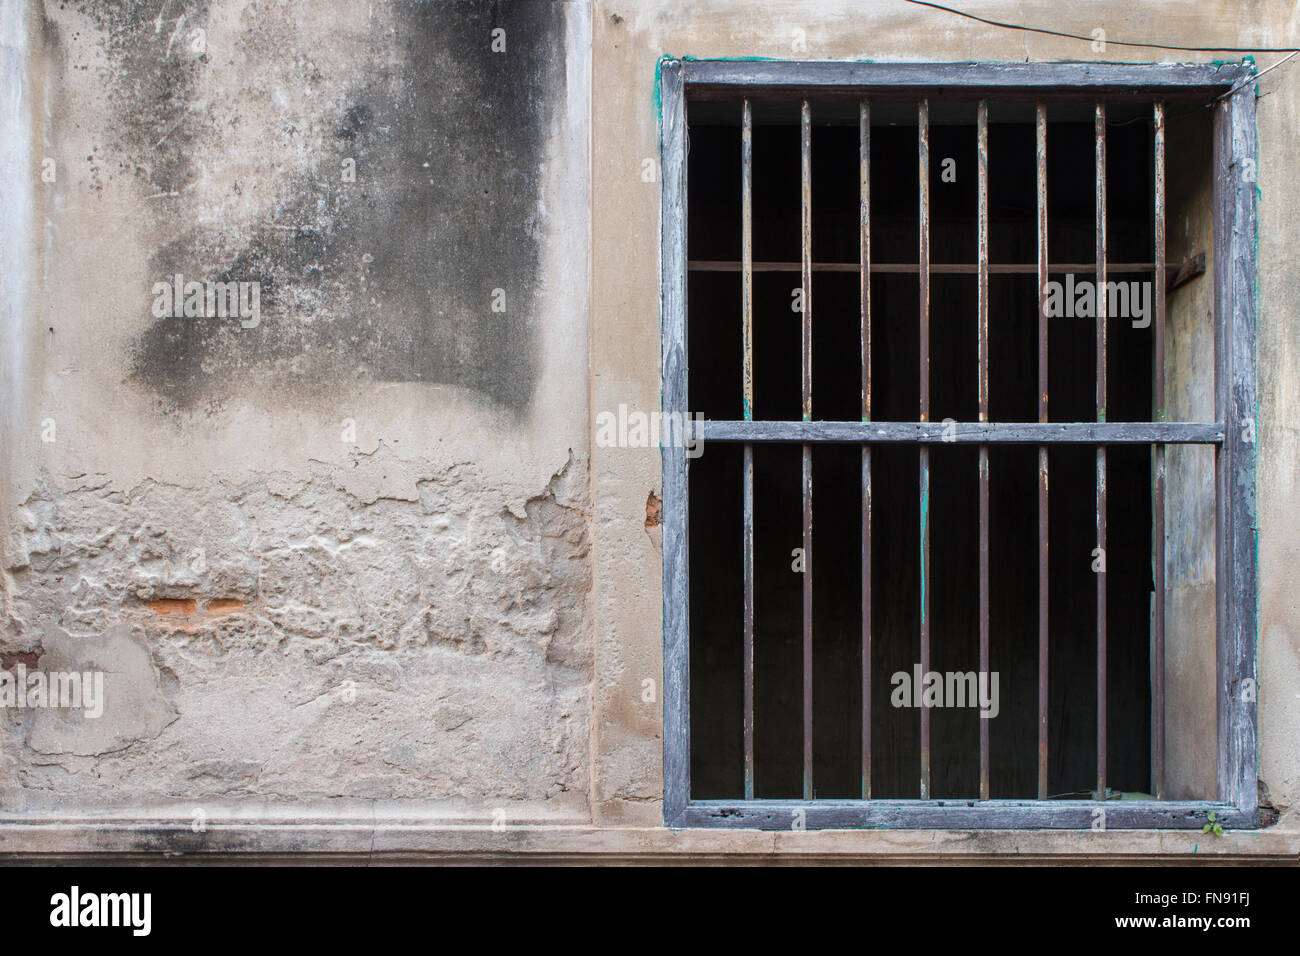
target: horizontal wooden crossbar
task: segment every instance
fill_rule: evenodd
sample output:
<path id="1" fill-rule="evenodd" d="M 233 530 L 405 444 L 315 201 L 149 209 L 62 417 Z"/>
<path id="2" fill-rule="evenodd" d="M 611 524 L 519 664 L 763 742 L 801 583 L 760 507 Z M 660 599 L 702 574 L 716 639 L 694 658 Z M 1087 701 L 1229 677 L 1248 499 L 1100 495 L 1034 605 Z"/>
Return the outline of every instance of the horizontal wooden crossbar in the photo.
<path id="1" fill-rule="evenodd" d="M 681 62 L 683 79 L 692 96 L 721 92 L 754 92 L 757 88 L 780 92 L 796 88 L 799 96 L 841 90 L 858 96 L 875 95 L 890 89 L 913 95 L 942 91 L 947 98 L 992 94 L 1003 100 L 1014 99 L 1017 92 L 1040 98 L 1091 98 L 1102 92 L 1111 95 L 1159 94 L 1168 98 L 1226 91 L 1250 72 L 1241 64 L 1003 63 L 874 63 L 835 61 L 783 61 L 685 60 Z"/>
<path id="2" fill-rule="evenodd" d="M 1059 828 L 1079 830 L 1144 828 L 1201 829 L 1210 813 L 1227 828 L 1249 828 L 1257 825 L 1255 813 L 1221 801 L 1085 800 L 1014 800 L 933 799 L 927 800 L 748 800 L 744 801 L 690 800 L 675 825 L 743 829 L 789 830 L 793 829 L 924 828 L 966 829 Z"/>

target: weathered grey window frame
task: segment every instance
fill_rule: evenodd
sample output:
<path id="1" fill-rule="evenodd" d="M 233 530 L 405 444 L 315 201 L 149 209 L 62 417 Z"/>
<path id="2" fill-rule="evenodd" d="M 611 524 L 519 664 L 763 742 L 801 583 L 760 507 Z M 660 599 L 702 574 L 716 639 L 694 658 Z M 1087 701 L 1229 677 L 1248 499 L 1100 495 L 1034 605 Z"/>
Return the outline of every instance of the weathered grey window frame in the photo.
<path id="1" fill-rule="evenodd" d="M 1243 65 L 1047 64 L 887 64 L 844 62 L 713 61 L 664 58 L 659 63 L 662 168 L 661 245 L 662 411 L 688 413 L 686 349 L 686 225 L 686 97 L 780 95 L 799 97 L 863 97 L 877 93 L 1045 100 L 1086 96 L 1219 97 L 1214 115 L 1214 284 L 1216 356 L 1215 423 L 1082 423 L 1065 425 L 958 423 L 956 441 L 1036 443 L 1045 427 L 1085 443 L 1150 443 L 1188 440 L 1214 443 L 1216 476 L 1218 801 L 914 800 L 690 800 L 687 459 L 684 447 L 663 447 L 664 695 L 664 821 L 666 826 L 787 829 L 797 820 L 808 828 L 1090 828 L 1103 805 L 1106 828 L 1200 828 L 1210 810 L 1227 827 L 1252 828 L 1257 825 L 1257 712 L 1254 692 L 1257 641 L 1255 452 L 1256 386 L 1255 284 L 1256 280 L 1256 94 L 1252 68 Z M 702 436 L 707 441 L 879 442 L 904 441 L 926 444 L 943 440 L 943 425 L 923 422 L 705 422 Z"/>

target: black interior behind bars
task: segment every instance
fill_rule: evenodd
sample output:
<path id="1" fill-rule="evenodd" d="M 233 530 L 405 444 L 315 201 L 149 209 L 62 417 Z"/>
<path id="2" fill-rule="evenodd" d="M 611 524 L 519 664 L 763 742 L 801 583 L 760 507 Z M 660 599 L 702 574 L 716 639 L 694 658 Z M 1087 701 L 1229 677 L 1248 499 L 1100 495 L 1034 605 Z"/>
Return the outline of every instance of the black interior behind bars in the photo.
<path id="1" fill-rule="evenodd" d="M 743 781 L 741 445 L 712 443 L 690 466 L 691 797 L 739 798 Z M 814 447 L 814 796 L 855 798 L 860 792 L 860 453 L 857 444 Z M 801 541 L 800 446 L 755 447 L 755 797 L 798 798 L 801 794 L 801 577 L 791 566 Z M 991 668 L 999 672 L 1001 713 L 990 724 L 992 798 L 1033 797 L 1036 782 L 1037 454 L 1034 446 L 1003 446 L 990 449 Z M 1083 445 L 1051 448 L 1049 793 L 1089 791 L 1096 778 L 1094 449 Z M 913 670 L 919 621 L 918 460 L 915 446 L 876 446 L 874 458 L 872 796 L 915 799 L 920 756 L 918 710 L 890 706 L 892 673 Z M 1111 789 L 1143 793 L 1150 785 L 1151 452 L 1147 446 L 1113 447 L 1109 452 L 1108 759 Z M 934 446 L 931 452 L 931 670 L 978 671 L 976 446 Z M 687 284 L 690 409 L 712 419 L 741 419 L 741 274 L 694 269 Z M 691 262 L 741 259 L 740 104 L 730 121 L 690 121 L 688 253 Z M 857 272 L 816 272 L 813 281 L 813 419 L 854 421 L 860 417 L 859 298 Z M 974 263 L 977 256 L 974 105 L 954 107 L 930 129 L 931 262 Z M 798 116 L 773 107 L 754 124 L 754 262 L 798 261 L 801 255 Z M 1035 421 L 1037 295 L 1034 275 L 990 278 L 990 421 Z M 800 273 L 759 271 L 754 278 L 754 419 L 800 419 L 800 315 L 791 308 Z M 931 276 L 931 419 L 977 419 L 976 276 Z M 874 420 L 915 421 L 918 389 L 918 276 L 877 274 L 872 277 Z M 874 263 L 917 262 L 917 129 L 914 121 L 871 128 L 871 226 Z M 1094 250 L 1093 124 L 1048 118 L 1050 261 L 1091 262 Z M 813 105 L 813 261 L 858 262 L 858 126 L 819 123 Z M 1035 158 L 1033 122 L 990 123 L 990 261 L 1035 262 Z M 1121 114 L 1108 130 L 1109 262 L 1150 262 L 1152 191 L 1149 111 Z M 1087 421 L 1094 418 L 1093 320 L 1058 318 L 1050 321 L 1050 420 Z M 932 710 L 932 797 L 979 796 L 978 710 Z M 1109 333 L 1109 421 L 1143 421 L 1151 418 L 1151 332 L 1116 318 Z M 1111 278 L 1149 282 L 1146 272 Z"/>

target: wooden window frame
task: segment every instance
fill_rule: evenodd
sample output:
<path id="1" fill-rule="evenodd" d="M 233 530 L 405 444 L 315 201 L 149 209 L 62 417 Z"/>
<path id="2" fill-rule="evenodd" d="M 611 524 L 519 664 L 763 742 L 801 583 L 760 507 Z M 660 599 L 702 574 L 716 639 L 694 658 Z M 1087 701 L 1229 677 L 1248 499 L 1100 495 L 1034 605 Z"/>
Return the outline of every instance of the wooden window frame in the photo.
<path id="1" fill-rule="evenodd" d="M 665 57 L 658 64 L 662 167 L 661 226 L 662 410 L 686 415 L 690 408 L 687 391 L 686 98 L 769 96 L 824 99 L 869 97 L 878 94 L 1047 101 L 1093 97 L 1214 97 L 1214 287 L 1216 362 L 1215 423 L 958 423 L 956 441 L 1035 443 L 1043 427 L 1082 443 L 1206 442 L 1215 446 L 1216 544 L 1217 801 L 1129 801 L 925 799 L 690 800 L 687 448 L 663 446 L 664 824 L 670 827 L 766 828 L 1092 828 L 1103 806 L 1105 829 L 1200 828 L 1211 811 L 1227 828 L 1257 827 L 1257 708 L 1254 695 L 1257 649 L 1256 460 L 1256 127 L 1254 70 L 1249 66 L 1052 63 L 958 64 L 683 60 Z M 944 440 L 942 423 L 768 422 L 704 422 L 702 437 L 707 441 L 823 441 L 928 443 Z"/>

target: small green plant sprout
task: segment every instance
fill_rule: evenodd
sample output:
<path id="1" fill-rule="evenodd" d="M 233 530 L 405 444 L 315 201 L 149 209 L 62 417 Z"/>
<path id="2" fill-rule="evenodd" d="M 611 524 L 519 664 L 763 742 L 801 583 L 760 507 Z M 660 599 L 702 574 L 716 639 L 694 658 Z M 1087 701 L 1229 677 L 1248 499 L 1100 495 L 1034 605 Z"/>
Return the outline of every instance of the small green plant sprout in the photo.
<path id="1" fill-rule="evenodd" d="M 1204 834 L 1212 833 L 1217 836 L 1222 836 L 1224 832 L 1222 825 L 1217 820 L 1215 812 L 1211 811 L 1206 815 L 1207 822 L 1203 827 L 1201 832 Z"/>

